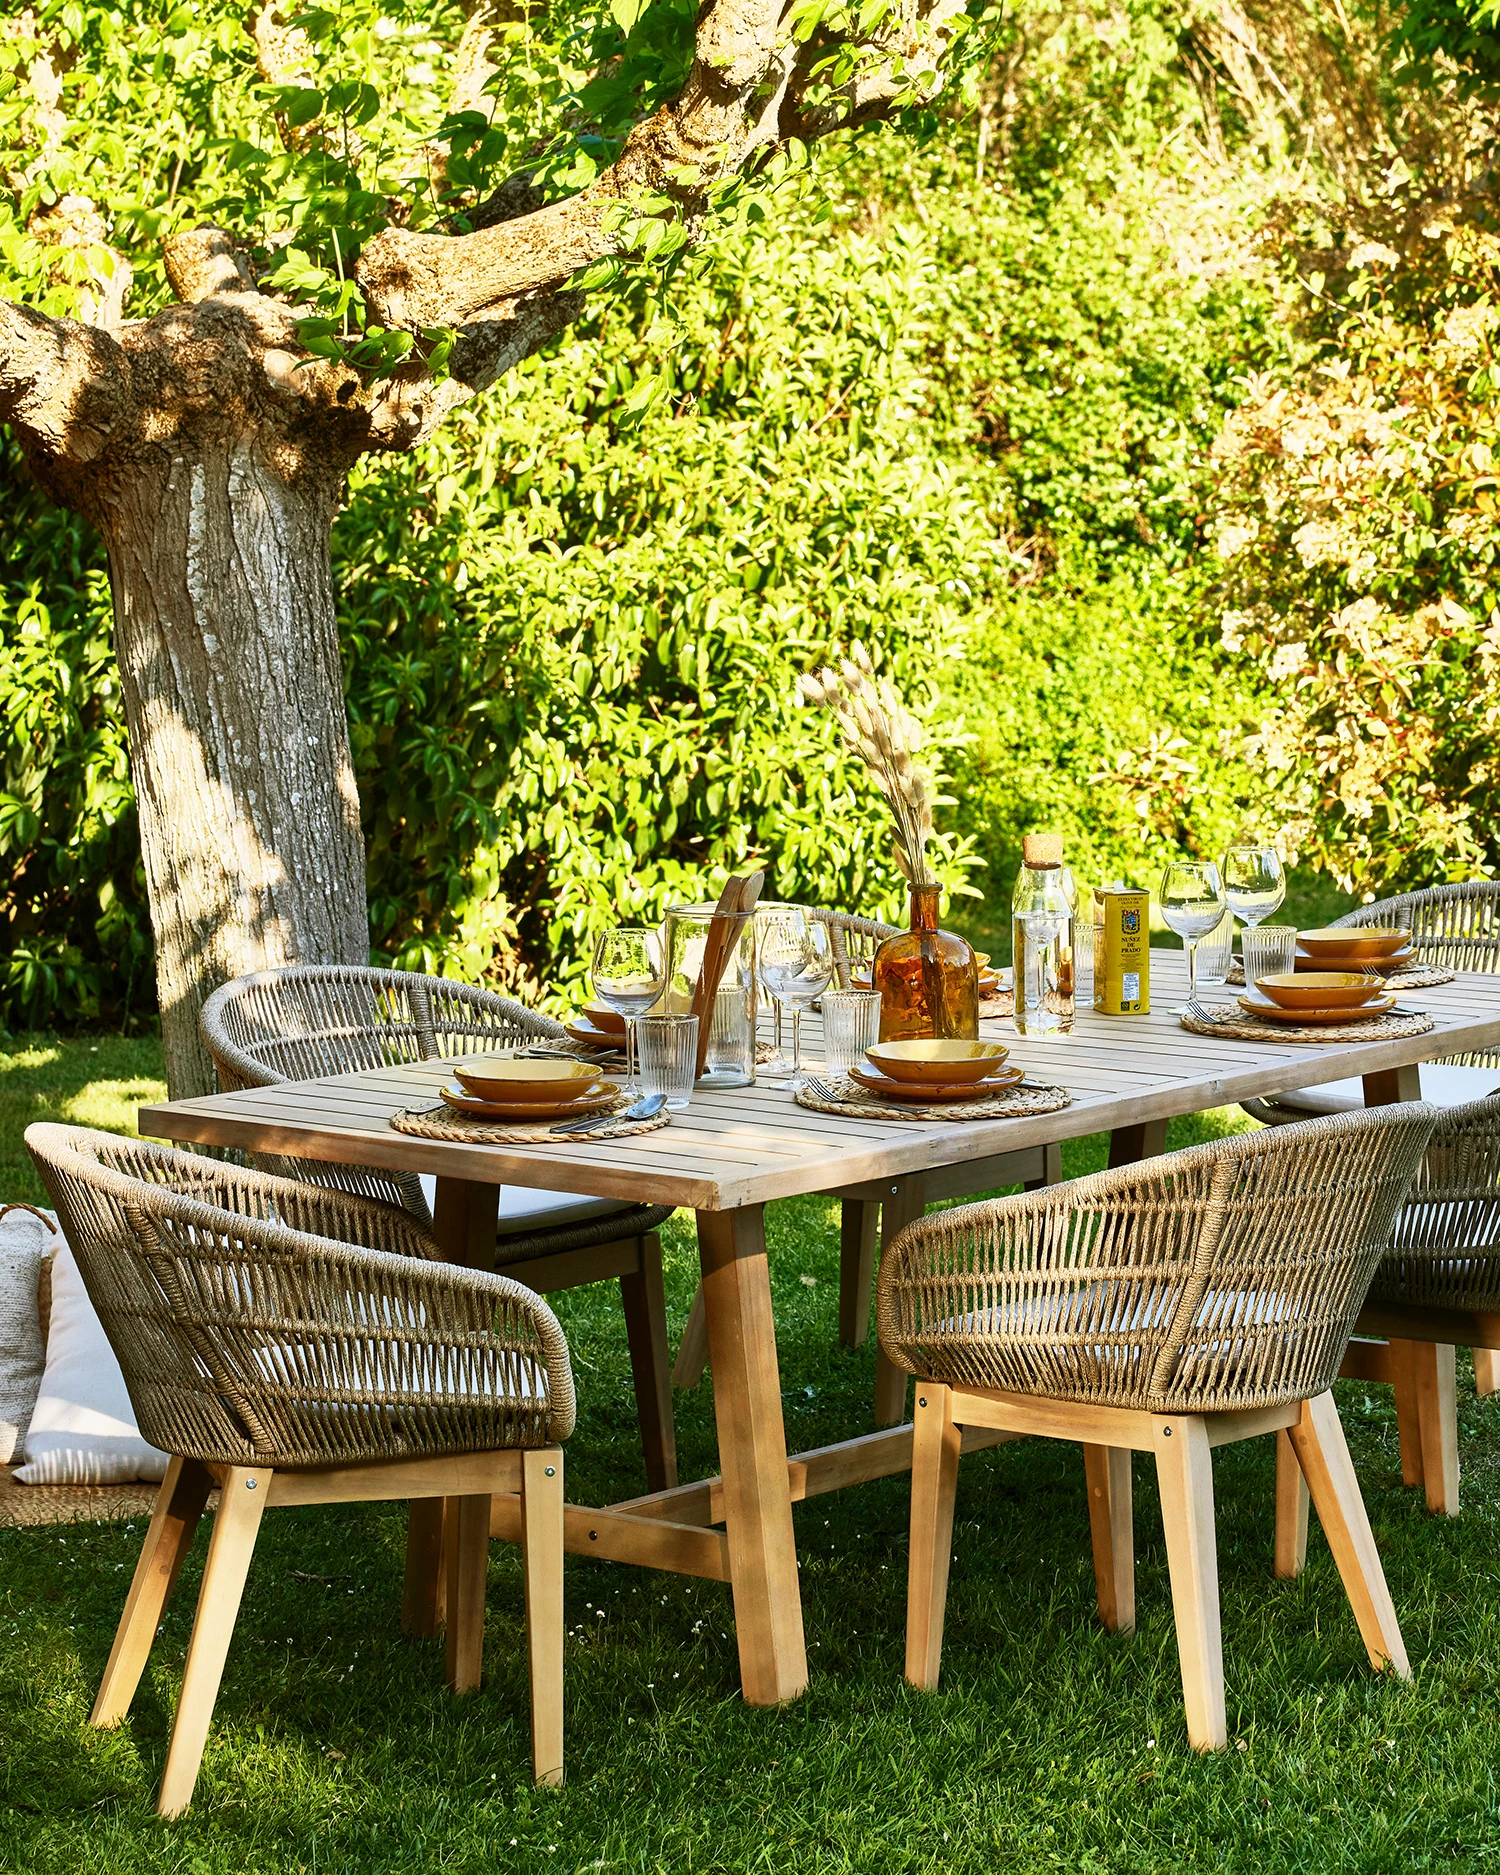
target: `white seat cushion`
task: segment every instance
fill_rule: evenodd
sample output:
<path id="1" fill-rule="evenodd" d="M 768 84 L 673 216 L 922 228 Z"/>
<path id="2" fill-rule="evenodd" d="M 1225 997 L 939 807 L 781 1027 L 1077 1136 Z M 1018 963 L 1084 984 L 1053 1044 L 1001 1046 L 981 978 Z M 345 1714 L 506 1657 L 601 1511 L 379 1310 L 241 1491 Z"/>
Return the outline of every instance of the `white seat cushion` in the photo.
<path id="1" fill-rule="evenodd" d="M 1419 1069 L 1422 1099 L 1440 1107 L 1459 1106 L 1500 1091 L 1500 1066 L 1478 1066 L 1424 1062 Z M 1295 1109 L 1310 1116 L 1362 1110 L 1364 1106 L 1363 1082 L 1358 1078 L 1347 1078 L 1271 1097 L 1282 1107 Z"/>
<path id="2" fill-rule="evenodd" d="M 502 1186 L 497 1234 L 504 1235 L 553 1229 L 618 1214 L 634 1208 L 633 1204 L 615 1199 L 591 1197 L 552 1190 Z M 436 1179 L 424 1173 L 421 1177 L 422 1189 L 430 1211 L 435 1201 Z"/>
<path id="3" fill-rule="evenodd" d="M 44 1375 L 25 1441 L 26 1464 L 14 1474 L 18 1483 L 87 1486 L 122 1483 L 137 1479 L 162 1480 L 168 1459 L 140 1436 L 121 1370 L 85 1288 L 70 1247 L 64 1244 L 54 1252 L 51 1314 Z"/>

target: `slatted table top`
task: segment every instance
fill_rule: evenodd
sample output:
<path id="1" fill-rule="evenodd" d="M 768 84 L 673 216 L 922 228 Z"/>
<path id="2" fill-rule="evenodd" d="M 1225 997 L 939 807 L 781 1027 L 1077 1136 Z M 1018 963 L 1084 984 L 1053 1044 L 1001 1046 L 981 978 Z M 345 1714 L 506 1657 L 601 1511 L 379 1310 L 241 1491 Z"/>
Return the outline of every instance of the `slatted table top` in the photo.
<path id="1" fill-rule="evenodd" d="M 1465 974 L 1448 986 L 1407 993 L 1404 1000 L 1433 1014 L 1435 1030 L 1413 1038 L 1359 1044 L 1333 1039 L 1316 1045 L 1206 1038 L 1187 1033 L 1169 1009 L 1185 995 L 1186 970 L 1180 952 L 1153 952 L 1152 1014 L 1109 1018 L 1081 1010 L 1070 1039 L 1022 1040 L 1008 1020 L 984 1022 L 981 1034 L 1010 1044 L 1013 1060 L 1035 1078 L 1068 1087 L 1074 1102 L 1064 1110 L 1018 1119 L 920 1124 L 845 1119 L 801 1109 L 783 1083 L 697 1095 L 665 1128 L 611 1142 L 526 1145 L 461 1144 L 411 1137 L 390 1128 L 389 1117 L 403 1107 L 435 1102 L 451 1063 L 433 1061 L 142 1107 L 138 1123 L 142 1135 L 342 1162 L 714 1211 L 910 1173 L 1213 1108 L 1247 1098 L 1500 1046 L 1500 976 Z M 811 1018 L 805 1024 L 808 1059 L 820 1060 L 819 1030 Z"/>

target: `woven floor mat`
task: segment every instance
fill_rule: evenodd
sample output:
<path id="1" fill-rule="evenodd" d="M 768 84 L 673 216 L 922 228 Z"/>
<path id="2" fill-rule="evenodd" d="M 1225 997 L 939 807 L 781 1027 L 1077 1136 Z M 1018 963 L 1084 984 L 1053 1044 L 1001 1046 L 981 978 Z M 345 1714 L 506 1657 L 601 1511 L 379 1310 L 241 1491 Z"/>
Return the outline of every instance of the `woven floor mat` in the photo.
<path id="1" fill-rule="evenodd" d="M 1454 981 L 1456 974 L 1454 970 L 1436 966 L 1411 966 L 1383 976 L 1384 982 L 1394 990 L 1400 991 L 1439 987 Z M 1230 987 L 1243 987 L 1245 981 L 1242 960 L 1235 957 L 1230 966 L 1227 981 Z"/>
<path id="2" fill-rule="evenodd" d="M 1436 1025 L 1429 1014 L 1402 1016 L 1390 1014 L 1350 1023 L 1301 1027 L 1245 1013 L 1235 1005 L 1205 1003 L 1201 1004 L 1213 1019 L 1206 1022 L 1188 1011 L 1179 1016 L 1181 1027 L 1192 1033 L 1213 1037 L 1308 1044 L 1323 1044 L 1376 1041 L 1406 1038 L 1426 1033 Z"/>
<path id="3" fill-rule="evenodd" d="M 1055 1111 L 1071 1104 L 1072 1096 L 1063 1087 L 1049 1087 L 1041 1091 L 1022 1090 L 977 1100 L 927 1105 L 908 1105 L 885 1101 L 873 1096 L 847 1077 L 829 1074 L 825 1081 L 840 1098 L 830 1103 L 805 1087 L 795 1091 L 796 1103 L 813 1111 L 853 1118 L 925 1123 L 1024 1117 Z"/>
<path id="4" fill-rule="evenodd" d="M 560 1144 L 612 1139 L 659 1129 L 669 1123 L 670 1113 L 665 1110 L 650 1118 L 629 1121 L 611 1118 L 608 1112 L 600 1114 L 596 1125 L 567 1135 L 557 1136 L 552 1129 L 564 1119 L 509 1123 L 464 1115 L 443 1106 L 402 1110 L 391 1117 L 390 1124 L 394 1129 L 410 1135 L 458 1143 Z M 625 1106 L 624 1096 L 617 1096 L 617 1106 Z"/>

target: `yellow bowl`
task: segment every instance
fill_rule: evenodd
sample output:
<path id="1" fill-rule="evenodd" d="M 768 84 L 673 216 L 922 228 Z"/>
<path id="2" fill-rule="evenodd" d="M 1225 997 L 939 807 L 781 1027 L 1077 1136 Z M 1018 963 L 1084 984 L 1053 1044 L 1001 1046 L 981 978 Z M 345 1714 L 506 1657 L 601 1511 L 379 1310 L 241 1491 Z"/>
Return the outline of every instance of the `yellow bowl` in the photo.
<path id="1" fill-rule="evenodd" d="M 624 1039 L 626 1032 L 626 1018 L 607 1006 L 596 1003 L 589 1003 L 583 1006 L 581 1016 L 595 1028 Z"/>
<path id="2" fill-rule="evenodd" d="M 1264 996 L 1279 1006 L 1290 1009 L 1328 1010 L 1360 1007 L 1385 993 L 1385 981 L 1350 972 L 1297 972 L 1271 975 L 1258 979 L 1255 986 Z"/>
<path id="3" fill-rule="evenodd" d="M 550 1099 L 565 1100 L 579 1095 L 599 1078 L 597 1064 L 580 1061 L 526 1059 L 500 1056 L 480 1056 L 452 1063 L 452 1071 L 459 1083 L 472 1096 L 493 1103 L 536 1103 Z"/>
<path id="4" fill-rule="evenodd" d="M 952 1085 L 979 1081 L 997 1072 L 1010 1050 L 1000 1043 L 944 1039 L 880 1042 L 866 1050 L 866 1056 L 877 1069 L 891 1078 L 902 1082 Z"/>
<path id="5" fill-rule="evenodd" d="M 1329 927 L 1299 933 L 1299 944 L 1312 955 L 1348 958 L 1372 959 L 1390 955 L 1402 949 L 1410 940 L 1410 932 L 1402 928 L 1390 927 Z"/>

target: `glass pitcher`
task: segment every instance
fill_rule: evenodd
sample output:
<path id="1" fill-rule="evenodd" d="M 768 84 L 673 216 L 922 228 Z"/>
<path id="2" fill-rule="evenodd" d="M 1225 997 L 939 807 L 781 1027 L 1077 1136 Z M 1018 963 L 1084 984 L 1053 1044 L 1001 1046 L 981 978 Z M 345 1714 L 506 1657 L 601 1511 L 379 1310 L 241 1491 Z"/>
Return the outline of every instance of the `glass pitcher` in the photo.
<path id="1" fill-rule="evenodd" d="M 755 1015 L 756 1011 L 755 920 L 747 917 L 726 961 L 711 1012 L 704 1012 L 710 1030 L 704 1071 L 696 1083 L 701 1088 L 732 1088 L 753 1084 L 755 1077 Z M 666 918 L 667 987 L 659 1008 L 665 1013 L 690 1013 L 694 1004 L 715 907 L 711 903 L 671 905 Z"/>

